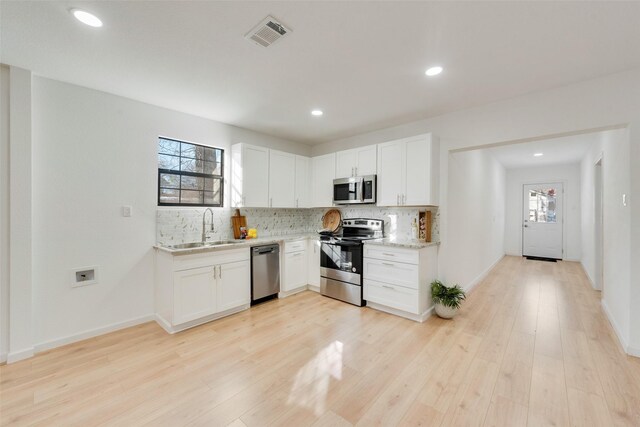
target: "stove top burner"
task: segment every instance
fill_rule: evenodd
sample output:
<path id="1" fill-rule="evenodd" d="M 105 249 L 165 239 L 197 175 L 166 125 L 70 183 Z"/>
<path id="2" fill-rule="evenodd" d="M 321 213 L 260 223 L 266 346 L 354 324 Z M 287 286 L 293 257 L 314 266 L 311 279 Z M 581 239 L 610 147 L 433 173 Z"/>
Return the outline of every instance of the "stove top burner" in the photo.
<path id="1" fill-rule="evenodd" d="M 321 240 L 326 241 L 348 241 L 359 242 L 367 240 L 382 238 L 384 235 L 384 224 L 383 220 L 363 218 L 352 218 L 343 220 L 341 233 L 336 233 L 332 234 L 328 233 L 321 233 Z"/>

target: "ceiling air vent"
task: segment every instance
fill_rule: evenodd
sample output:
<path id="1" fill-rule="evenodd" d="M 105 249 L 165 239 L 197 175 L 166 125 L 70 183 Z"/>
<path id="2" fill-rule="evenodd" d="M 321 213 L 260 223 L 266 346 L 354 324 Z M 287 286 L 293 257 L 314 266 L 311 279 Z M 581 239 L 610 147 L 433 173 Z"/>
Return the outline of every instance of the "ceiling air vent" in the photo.
<path id="1" fill-rule="evenodd" d="M 264 47 L 267 47 L 279 40 L 291 31 L 276 20 L 275 18 L 269 16 L 261 22 L 245 35 L 245 38 L 250 40 Z"/>

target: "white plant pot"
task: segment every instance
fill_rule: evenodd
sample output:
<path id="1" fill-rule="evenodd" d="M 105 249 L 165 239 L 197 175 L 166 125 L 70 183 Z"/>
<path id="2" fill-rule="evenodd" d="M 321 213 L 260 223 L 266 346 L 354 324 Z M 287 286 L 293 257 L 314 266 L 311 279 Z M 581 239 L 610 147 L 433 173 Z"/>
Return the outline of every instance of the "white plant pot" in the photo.
<path id="1" fill-rule="evenodd" d="M 448 319 L 452 318 L 457 314 L 458 310 L 457 308 L 454 308 L 443 305 L 439 303 L 435 303 L 435 310 L 437 315 L 442 318 Z"/>

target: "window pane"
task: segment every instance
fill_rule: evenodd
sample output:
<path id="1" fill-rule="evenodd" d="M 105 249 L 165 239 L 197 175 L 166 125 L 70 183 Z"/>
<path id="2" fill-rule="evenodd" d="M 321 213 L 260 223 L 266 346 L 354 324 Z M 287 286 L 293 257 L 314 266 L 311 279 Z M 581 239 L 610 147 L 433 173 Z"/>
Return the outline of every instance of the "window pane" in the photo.
<path id="1" fill-rule="evenodd" d="M 213 174 L 220 175 L 219 172 L 217 174 L 216 171 L 215 173 L 217 164 L 212 162 L 206 162 L 205 160 L 204 165 L 204 173 L 209 174 Z"/>
<path id="2" fill-rule="evenodd" d="M 158 154 L 159 169 L 179 170 L 179 164 L 180 166 L 179 157 L 174 156 Z"/>
<path id="3" fill-rule="evenodd" d="M 158 154 L 168 154 L 176 156 L 180 156 L 180 142 L 172 140 L 163 139 L 159 139 L 158 144 Z"/>
<path id="4" fill-rule="evenodd" d="M 212 148 L 205 148 L 204 153 L 204 160 L 213 162 L 216 161 L 216 151 L 220 151 Z"/>
<path id="5" fill-rule="evenodd" d="M 181 153 L 182 157 L 186 157 L 194 159 L 203 160 L 205 157 L 205 148 L 207 147 L 194 145 L 195 144 L 182 143 Z"/>
<path id="6" fill-rule="evenodd" d="M 203 204 L 203 192 L 199 191 L 185 190 L 181 190 L 181 198 L 180 202 L 188 204 Z"/>
<path id="7" fill-rule="evenodd" d="M 213 179 L 209 178 L 206 178 L 205 181 L 205 185 L 204 189 L 207 191 L 213 191 Z"/>
<path id="8" fill-rule="evenodd" d="M 204 194 L 204 203 L 207 204 L 219 204 L 219 201 L 214 197 L 214 193 L 205 191 Z"/>
<path id="9" fill-rule="evenodd" d="M 529 221 L 539 223 L 557 223 L 556 212 L 556 190 L 553 188 L 543 188 L 529 191 Z"/>
<path id="10" fill-rule="evenodd" d="M 160 192 L 160 202 L 163 203 L 170 203 L 175 204 L 179 203 L 179 190 L 167 189 L 161 189 Z"/>
<path id="11" fill-rule="evenodd" d="M 180 175 L 176 174 L 166 174 L 162 173 L 161 175 L 160 173 L 160 187 L 163 188 L 179 188 L 180 186 Z"/>
<path id="12" fill-rule="evenodd" d="M 182 178 L 181 185 L 182 189 L 186 189 L 203 190 L 204 188 L 204 178 L 200 177 L 186 176 L 182 176 Z"/>
<path id="13" fill-rule="evenodd" d="M 200 160 L 191 159 L 187 158 L 181 158 L 181 171 L 186 172 L 200 173 L 204 173 L 204 162 Z"/>

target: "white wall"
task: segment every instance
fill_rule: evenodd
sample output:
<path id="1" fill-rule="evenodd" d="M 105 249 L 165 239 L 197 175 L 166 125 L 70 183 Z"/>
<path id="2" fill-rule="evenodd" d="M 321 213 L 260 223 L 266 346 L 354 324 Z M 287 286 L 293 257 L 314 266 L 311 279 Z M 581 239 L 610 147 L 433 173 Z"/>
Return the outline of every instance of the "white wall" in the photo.
<path id="1" fill-rule="evenodd" d="M 34 341 L 39 350 L 111 328 L 145 320 L 154 312 L 153 281 L 153 247 L 156 237 L 157 136 L 161 135 L 221 147 L 229 154 L 231 143 L 243 142 L 271 147 L 304 155 L 310 154 L 307 146 L 96 91 L 39 77 L 33 79 L 33 284 Z M 76 267 L 98 266 L 100 275 L 98 285 L 74 288 L 70 286 L 70 271 Z M 133 217 L 121 217 L 122 205 L 132 205 Z M 228 175 L 230 164 L 227 160 L 225 169 Z"/>
<path id="2" fill-rule="evenodd" d="M 615 190 L 615 200 L 619 201 L 622 189 L 629 192 L 630 205 L 626 208 L 627 213 L 619 212 L 604 221 L 615 221 L 617 216 L 624 222 L 610 225 L 616 232 L 608 236 L 609 243 L 622 257 L 619 264 L 619 279 L 627 281 L 621 286 L 631 288 L 631 295 L 627 294 L 627 305 L 640 306 L 640 263 L 629 264 L 629 249 L 633 248 L 634 259 L 640 259 L 640 197 L 640 173 L 636 167 L 630 171 L 631 161 L 640 165 L 640 69 L 628 71 L 546 91 L 534 93 L 495 103 L 406 124 L 335 141 L 313 147 L 312 155 L 319 155 L 334 151 L 383 142 L 429 132 L 439 136 L 441 143 L 441 170 L 440 195 L 441 235 L 441 245 L 439 249 L 439 275 L 445 279 L 461 274 L 460 269 L 466 269 L 465 265 L 456 265 L 457 254 L 450 244 L 451 234 L 462 225 L 450 212 L 447 199 L 449 183 L 448 166 L 449 162 L 448 151 L 491 146 L 514 142 L 522 142 L 581 132 L 628 125 L 629 131 L 627 144 L 620 148 L 621 153 L 611 157 L 610 167 L 616 168 L 621 179 Z M 627 325 L 625 330 L 631 330 L 632 346 L 640 350 L 640 310 L 634 309 L 631 325 L 627 309 L 618 309 L 617 305 L 611 310 L 617 310 L 616 318 Z M 470 277 L 482 273 L 481 269 L 476 267 L 471 271 L 465 271 L 464 275 Z M 630 224 L 629 212 L 633 209 L 634 224 Z M 633 185 L 629 181 L 632 173 L 634 178 Z M 481 238 L 470 235 L 469 240 Z M 631 245 L 629 234 L 633 230 Z M 627 234 L 619 233 L 626 228 Z"/>
<path id="3" fill-rule="evenodd" d="M 0 363 L 5 362 L 8 351 L 9 298 L 8 252 L 9 248 L 9 206 L 8 202 L 9 194 L 9 68 L 0 64 Z"/>
<path id="4" fill-rule="evenodd" d="M 447 282 L 462 284 L 466 289 L 470 289 L 480 281 L 492 266 L 504 256 L 505 204 L 505 169 L 491 154 L 487 149 L 449 154 L 449 171 L 448 218 L 449 224 L 456 224 L 455 228 L 449 230 L 447 242 L 450 251 L 454 252 L 457 256 L 444 258 L 440 264 L 447 272 Z"/>
<path id="5" fill-rule="evenodd" d="M 530 184 L 552 182 L 562 182 L 564 187 L 563 204 L 564 223 L 563 230 L 563 246 L 564 252 L 563 259 L 577 261 L 581 260 L 581 217 L 580 213 L 581 205 L 580 163 L 573 164 L 562 164 L 531 168 L 507 169 L 505 237 L 505 254 L 522 256 L 522 234 L 523 184 Z"/>

